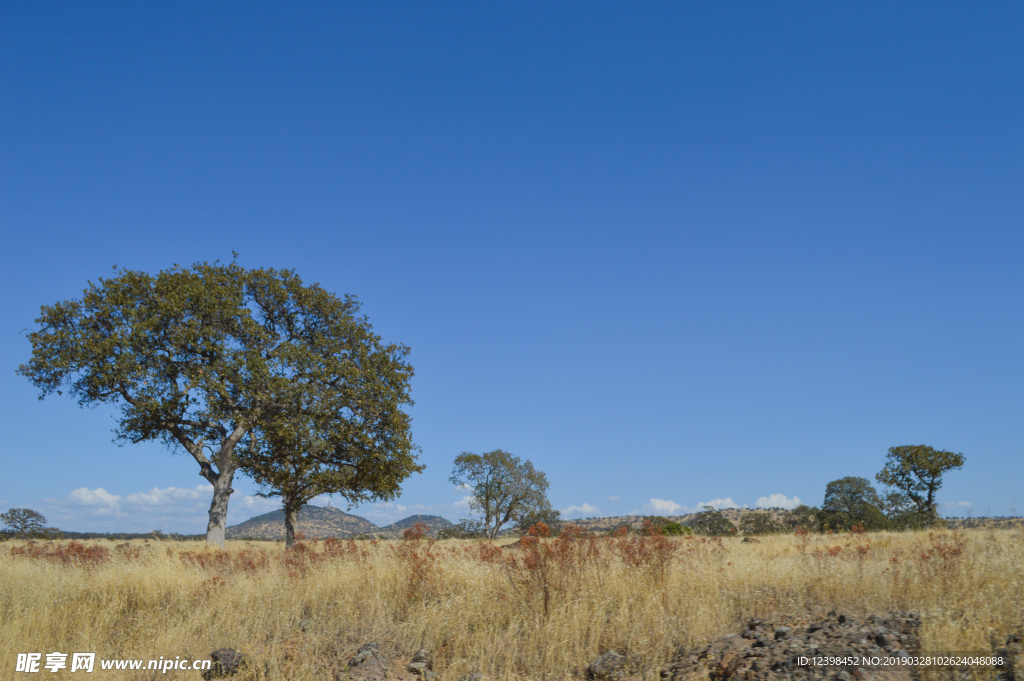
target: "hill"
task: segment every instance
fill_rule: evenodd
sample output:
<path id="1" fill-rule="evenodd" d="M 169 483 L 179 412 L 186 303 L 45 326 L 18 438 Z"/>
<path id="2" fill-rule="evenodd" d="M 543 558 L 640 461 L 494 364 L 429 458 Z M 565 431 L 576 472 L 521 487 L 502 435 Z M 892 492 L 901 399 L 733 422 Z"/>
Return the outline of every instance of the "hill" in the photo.
<path id="1" fill-rule="evenodd" d="M 405 530 L 412 527 L 417 523 L 423 523 L 427 528 L 426 536 L 436 536 L 439 530 L 453 528 L 455 525 L 443 517 L 431 515 L 414 515 L 382 528 L 378 533 L 387 537 L 401 537 Z"/>
<path id="2" fill-rule="evenodd" d="M 420 522 L 428 527 L 427 536 L 435 536 L 440 529 L 454 527 L 451 522 L 439 516 L 427 515 L 414 515 L 384 527 L 379 527 L 364 518 L 343 512 L 336 508 L 305 505 L 297 514 L 296 533 L 303 533 L 308 538 L 351 538 L 359 535 L 378 536 L 388 538 L 400 538 L 405 530 Z M 226 538 L 231 539 L 251 538 L 263 540 L 276 540 L 285 538 L 284 515 L 282 509 L 251 518 L 237 525 L 226 528 Z"/>
<path id="3" fill-rule="evenodd" d="M 380 528 L 364 518 L 346 513 L 335 508 L 306 505 L 297 513 L 295 533 L 303 533 L 309 538 L 325 538 L 329 537 L 346 538 L 362 534 L 375 535 L 380 533 Z M 278 510 L 253 517 L 239 524 L 226 528 L 226 538 L 231 539 L 252 538 L 266 540 L 276 540 L 285 538 L 284 515 L 283 510 Z"/>

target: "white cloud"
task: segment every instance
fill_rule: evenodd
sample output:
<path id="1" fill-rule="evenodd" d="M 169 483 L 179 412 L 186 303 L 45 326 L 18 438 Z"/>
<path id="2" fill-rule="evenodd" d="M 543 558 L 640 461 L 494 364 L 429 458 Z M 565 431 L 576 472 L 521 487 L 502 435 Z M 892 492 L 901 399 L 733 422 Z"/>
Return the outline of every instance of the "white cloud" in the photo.
<path id="1" fill-rule="evenodd" d="M 156 506 L 171 504 L 183 501 L 191 501 L 202 500 L 207 502 L 212 496 L 212 490 L 210 484 L 199 484 L 192 488 L 183 488 L 171 487 L 163 489 L 153 488 L 147 492 L 138 492 L 130 494 L 124 498 L 124 504 L 129 505 Z"/>
<path id="2" fill-rule="evenodd" d="M 600 509 L 585 502 L 581 505 L 572 505 L 560 510 L 562 514 L 567 516 L 574 515 L 592 515 Z"/>
<path id="3" fill-rule="evenodd" d="M 205 533 L 212 490 L 208 484 L 200 484 L 193 488 L 158 488 L 121 495 L 113 493 L 101 487 L 93 489 L 83 487 L 72 490 L 64 498 L 44 498 L 46 514 L 54 526 L 73 531 L 122 532 L 147 532 L 154 529 L 191 534 Z M 244 519 L 253 513 L 248 513 L 242 518 L 233 518 L 229 508 L 229 525 Z M 279 507 L 280 503 L 276 502 L 273 507 Z"/>
<path id="4" fill-rule="evenodd" d="M 613 502 L 617 502 L 621 499 L 617 496 L 609 496 L 607 501 Z"/>
<path id="5" fill-rule="evenodd" d="M 966 501 L 959 501 L 955 502 L 943 502 L 941 505 L 943 509 L 948 510 L 964 510 L 969 509 L 974 505 L 970 502 Z"/>
<path id="6" fill-rule="evenodd" d="M 649 502 L 644 505 L 644 509 L 650 512 L 661 514 L 666 514 L 673 515 L 685 509 L 685 507 L 671 500 L 660 499 L 656 498 L 651 498 Z"/>
<path id="7" fill-rule="evenodd" d="M 466 495 L 452 505 L 458 509 L 468 509 L 470 505 L 470 502 L 474 499 L 474 495 Z"/>
<path id="8" fill-rule="evenodd" d="M 67 495 L 66 502 L 71 505 L 81 507 L 91 507 L 93 515 L 110 515 L 121 516 L 122 512 L 119 503 L 122 497 L 110 493 L 102 487 L 93 490 L 83 487 L 74 490 Z"/>
<path id="9" fill-rule="evenodd" d="M 698 502 L 696 506 L 699 510 L 703 510 L 705 506 L 710 506 L 718 510 L 736 508 L 741 508 L 731 497 L 729 497 Z M 742 508 L 746 508 L 745 504 Z"/>
<path id="10" fill-rule="evenodd" d="M 755 507 L 760 508 L 767 508 L 778 507 L 786 509 L 793 509 L 801 504 L 799 497 L 788 498 L 783 494 L 776 493 L 766 496 L 758 497 Z"/>

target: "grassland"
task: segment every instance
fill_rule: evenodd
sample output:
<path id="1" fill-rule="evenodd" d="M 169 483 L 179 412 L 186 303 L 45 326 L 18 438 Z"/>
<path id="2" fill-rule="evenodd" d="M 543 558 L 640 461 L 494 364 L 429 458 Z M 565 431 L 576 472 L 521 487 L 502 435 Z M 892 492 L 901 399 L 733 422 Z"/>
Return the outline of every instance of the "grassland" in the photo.
<path id="1" fill-rule="evenodd" d="M 14 677 L 15 652 L 96 652 L 98 658 L 207 658 L 212 650 L 228 646 L 242 651 L 253 662 L 243 679 L 332 680 L 358 646 L 372 640 L 398 659 L 424 647 L 433 652 L 440 681 L 478 670 L 493 680 L 579 677 L 588 661 L 611 647 L 626 652 L 634 678 L 655 679 L 679 646 L 691 648 L 739 630 L 750 616 L 788 622 L 810 620 L 833 608 L 858 616 L 899 610 L 920 612 L 923 650 L 991 652 L 994 642 L 1024 630 L 1024 530 L 1018 529 L 761 537 L 756 544 L 730 538 L 599 537 L 579 532 L 510 550 L 471 540 L 351 542 L 306 542 L 286 552 L 280 544 L 230 542 L 226 552 L 189 542 L 0 543 L 0 677 Z M 199 678 L 199 672 L 97 671 L 90 678 L 115 679 Z M 79 678 L 65 670 L 46 678 Z"/>

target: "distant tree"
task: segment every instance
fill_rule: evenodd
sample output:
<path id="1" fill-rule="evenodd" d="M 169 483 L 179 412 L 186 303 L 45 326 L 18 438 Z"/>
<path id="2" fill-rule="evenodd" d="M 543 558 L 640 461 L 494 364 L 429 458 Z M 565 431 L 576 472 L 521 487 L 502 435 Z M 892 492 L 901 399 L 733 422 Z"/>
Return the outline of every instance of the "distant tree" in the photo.
<path id="1" fill-rule="evenodd" d="M 439 530 L 437 534 L 438 539 L 473 539 L 483 537 L 484 535 L 482 522 L 476 520 L 464 519 L 454 526 Z"/>
<path id="2" fill-rule="evenodd" d="M 874 488 L 866 478 L 850 476 L 830 482 L 826 486 L 825 495 L 820 515 L 823 524 L 827 529 L 840 530 L 848 530 L 854 525 L 860 525 L 869 530 L 879 530 L 887 528 L 887 520 L 882 508 L 882 502 Z"/>
<path id="3" fill-rule="evenodd" d="M 473 497 L 470 503 L 470 508 L 482 515 L 482 533 L 493 540 L 504 525 L 513 522 L 519 525 L 540 513 L 547 512 L 550 507 L 547 497 L 548 482 L 544 473 L 535 469 L 532 463 L 499 449 L 479 455 L 467 452 L 457 456 L 449 480 L 456 486 L 467 486 L 472 489 Z"/>
<path id="4" fill-rule="evenodd" d="M 375 383 L 406 382 L 413 370 L 402 361 L 409 349 L 398 345 L 381 346 L 365 318 L 357 317 L 359 302 L 353 297 L 338 298 L 315 284 L 306 286 L 291 270 L 247 270 L 235 264 L 199 263 L 187 269 L 177 266 L 154 275 L 122 269 L 116 277 L 89 284 L 81 299 L 63 301 L 42 308 L 38 330 L 28 335 L 33 349 L 31 360 L 17 369 L 40 389 L 40 399 L 67 387 L 83 406 L 107 403 L 119 406 L 122 414 L 114 432 L 120 442 L 160 441 L 170 448 L 181 446 L 199 463 L 199 474 L 214 486 L 206 535 L 209 542 L 223 547 L 228 504 L 237 467 L 235 450 L 240 441 L 265 419 L 284 410 L 276 401 L 293 381 L 310 381 L 341 393 L 373 393 Z M 365 411 L 352 417 L 355 422 L 367 415 Z"/>
<path id="5" fill-rule="evenodd" d="M 882 509 L 885 514 L 888 528 L 894 530 L 919 530 L 934 526 L 942 522 L 930 514 L 922 512 L 910 499 L 907 495 L 897 491 L 889 491 L 882 498 Z"/>
<path id="6" fill-rule="evenodd" d="M 802 529 L 812 533 L 820 530 L 822 525 L 820 512 L 817 508 L 801 504 L 785 513 L 782 520 L 782 524 L 789 530 L 794 531 Z"/>
<path id="7" fill-rule="evenodd" d="M 690 535 L 694 534 L 692 528 L 674 521 L 670 521 L 662 527 L 663 534 L 671 536 L 675 536 Z"/>
<path id="8" fill-rule="evenodd" d="M 739 529 L 746 535 L 753 535 L 774 534 L 784 532 L 786 528 L 774 518 L 772 514 L 766 511 L 757 511 L 750 513 L 745 513 L 740 519 L 740 524 Z"/>
<path id="9" fill-rule="evenodd" d="M 711 506 L 705 506 L 704 511 L 697 514 L 688 524 L 696 533 L 709 536 L 734 536 L 737 532 L 737 527 L 718 510 Z"/>
<path id="10" fill-rule="evenodd" d="M 925 520 L 930 524 L 941 522 L 937 512 L 935 495 L 942 484 L 942 475 L 948 471 L 962 468 L 966 458 L 962 454 L 940 450 L 936 450 L 929 446 L 919 445 L 893 447 L 888 450 L 887 461 L 884 467 L 876 476 L 877 481 L 894 489 L 888 504 L 891 508 L 900 508 L 904 514 L 909 513 Z"/>
<path id="11" fill-rule="evenodd" d="M 15 537 L 23 538 L 42 533 L 47 529 L 45 516 L 31 509 L 25 508 L 13 508 L 0 515 L 0 519 L 10 530 Z"/>
<path id="12" fill-rule="evenodd" d="M 689 527 L 668 519 L 661 516 L 644 516 L 642 520 L 641 532 L 645 534 L 658 534 L 672 536 L 688 535 L 693 534 L 693 530 Z"/>
<path id="13" fill-rule="evenodd" d="M 545 503 L 534 509 L 525 511 L 519 514 L 515 521 L 515 529 L 517 533 L 526 534 L 531 527 L 539 523 L 543 523 L 547 525 L 554 536 L 560 533 L 563 523 L 560 513 L 557 509 L 553 509 L 545 500 Z"/>

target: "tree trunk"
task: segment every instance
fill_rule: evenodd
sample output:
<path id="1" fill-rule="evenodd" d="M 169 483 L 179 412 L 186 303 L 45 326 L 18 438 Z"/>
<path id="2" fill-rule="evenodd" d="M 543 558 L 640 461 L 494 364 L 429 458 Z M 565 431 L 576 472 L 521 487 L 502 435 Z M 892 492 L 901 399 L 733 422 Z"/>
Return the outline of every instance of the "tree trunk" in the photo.
<path id="1" fill-rule="evenodd" d="M 297 509 L 290 506 L 284 506 L 286 539 L 286 549 L 291 548 L 295 543 L 295 529 L 294 527 L 297 513 Z"/>
<path id="2" fill-rule="evenodd" d="M 214 490 L 213 497 L 209 511 L 209 519 L 207 531 L 207 542 L 221 548 L 225 548 L 226 532 L 226 521 L 229 497 L 234 490 L 231 488 L 234 472 L 234 466 L 229 466 L 222 468 L 213 483 Z"/>
<path id="3" fill-rule="evenodd" d="M 234 448 L 247 431 L 239 425 L 229 436 L 223 439 L 215 460 L 218 471 L 214 471 L 211 461 L 207 459 L 201 446 L 192 441 L 177 428 L 173 428 L 171 432 L 185 447 L 200 465 L 200 475 L 212 484 L 214 489 L 209 514 L 207 533 L 207 542 L 221 548 L 225 548 L 226 532 L 226 522 L 229 497 L 234 491 L 231 486 L 236 467 L 233 455 Z"/>

